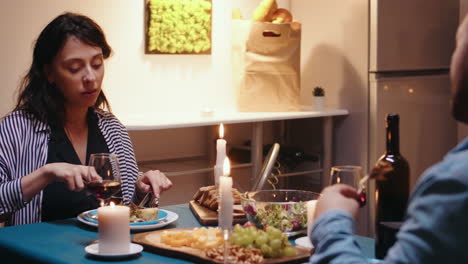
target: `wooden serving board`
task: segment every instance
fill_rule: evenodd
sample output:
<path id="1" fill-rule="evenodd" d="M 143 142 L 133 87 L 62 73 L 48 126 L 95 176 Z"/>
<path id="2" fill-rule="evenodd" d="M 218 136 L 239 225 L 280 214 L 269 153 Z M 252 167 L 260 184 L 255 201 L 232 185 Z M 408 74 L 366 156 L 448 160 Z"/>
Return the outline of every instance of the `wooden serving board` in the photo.
<path id="1" fill-rule="evenodd" d="M 214 211 L 201 205 L 192 199 L 189 203 L 189 206 L 191 210 L 201 225 L 208 226 L 217 226 L 218 224 L 218 215 L 217 211 Z M 248 221 L 246 218 L 245 213 L 241 212 L 243 213 L 234 212 L 233 217 L 233 224 L 242 224 Z M 237 206 L 236 204 L 234 208 L 235 210 Z"/>
<path id="2" fill-rule="evenodd" d="M 197 263 L 204 263 L 208 264 L 217 263 L 221 263 L 209 258 L 205 255 L 205 251 L 188 247 L 173 247 L 163 243 L 160 240 L 162 233 L 167 230 L 158 230 L 136 234 L 133 236 L 132 241 L 143 246 L 145 251 L 152 252 L 161 255 L 170 257 L 183 259 Z M 266 259 L 261 264 L 288 264 L 309 262 L 308 261 L 311 255 L 311 250 L 301 247 L 295 246 L 297 255 L 293 257 L 272 258 Z M 192 230 L 194 228 L 176 228 L 168 230 L 178 232 Z"/>

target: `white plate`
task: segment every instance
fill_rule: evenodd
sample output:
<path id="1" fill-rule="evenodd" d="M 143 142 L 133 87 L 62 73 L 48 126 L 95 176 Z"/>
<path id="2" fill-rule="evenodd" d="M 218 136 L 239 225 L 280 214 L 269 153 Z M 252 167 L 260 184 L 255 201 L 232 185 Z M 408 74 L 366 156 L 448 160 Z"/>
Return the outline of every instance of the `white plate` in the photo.
<path id="1" fill-rule="evenodd" d="M 104 253 L 99 253 L 99 245 L 98 243 L 94 243 L 85 247 L 85 251 L 90 254 L 94 256 L 110 258 L 118 258 L 125 257 L 133 255 L 140 253 L 143 249 L 143 248 L 140 244 L 130 243 L 129 248 L 129 252 L 123 253 L 110 253 L 102 254 Z"/>
<path id="2" fill-rule="evenodd" d="M 308 236 L 304 236 L 304 237 L 297 238 L 295 241 L 296 245 L 306 248 L 308 248 L 313 249 L 314 247 L 311 243 L 311 242 Z"/>
<path id="3" fill-rule="evenodd" d="M 130 224 L 131 226 L 146 225 L 155 224 L 165 219 L 168 215 L 166 211 L 164 210 L 158 210 L 158 219 L 154 220 L 139 222 L 131 222 Z M 90 210 L 80 214 L 83 219 L 96 224 L 98 223 L 97 214 L 97 209 L 93 209 L 95 210 Z"/>
<path id="4" fill-rule="evenodd" d="M 167 217 L 164 219 L 154 224 L 149 224 L 139 223 L 139 225 L 130 225 L 130 223 L 129 223 L 131 231 L 132 230 L 144 230 L 157 229 L 165 226 L 170 224 L 174 222 L 179 218 L 178 214 L 175 213 L 171 211 L 163 209 L 158 209 L 167 213 Z M 79 214 L 77 218 L 80 222 L 81 222 L 88 225 L 96 227 L 98 226 L 98 224 L 94 222 L 87 220 L 85 216 L 88 212 L 88 211 Z"/>

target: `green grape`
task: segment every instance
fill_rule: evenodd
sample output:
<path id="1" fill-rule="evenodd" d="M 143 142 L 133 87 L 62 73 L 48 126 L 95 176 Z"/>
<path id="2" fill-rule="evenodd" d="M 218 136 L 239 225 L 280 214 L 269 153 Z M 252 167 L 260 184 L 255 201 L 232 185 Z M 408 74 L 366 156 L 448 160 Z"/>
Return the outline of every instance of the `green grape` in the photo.
<path id="1" fill-rule="evenodd" d="M 276 250 L 272 249 L 271 258 L 278 258 L 282 256 L 282 250 L 278 249 Z"/>
<path id="2" fill-rule="evenodd" d="M 283 242 L 279 239 L 275 239 L 277 238 L 270 240 L 269 245 L 273 250 L 277 250 L 281 249 L 282 243 Z"/>
<path id="3" fill-rule="evenodd" d="M 283 256 L 290 257 L 294 256 L 296 255 L 296 251 L 293 246 L 289 246 L 285 247 L 282 251 L 283 251 Z"/>
<path id="4" fill-rule="evenodd" d="M 270 248 L 267 244 L 263 244 L 260 249 L 265 257 L 267 257 L 267 258 L 271 256 L 272 252 L 271 246 Z"/>
<path id="5" fill-rule="evenodd" d="M 254 226 L 247 226 L 249 227 L 245 227 L 244 230 L 247 230 L 251 232 L 253 231 L 257 231 L 258 229 Z"/>
<path id="6" fill-rule="evenodd" d="M 278 229 L 271 226 L 269 226 L 264 230 L 258 229 L 254 226 L 243 227 L 239 225 L 235 225 L 231 237 L 231 242 L 236 245 L 246 248 L 257 248 L 261 250 L 265 258 L 276 258 L 284 256 L 295 256 L 296 254 L 295 249 L 289 241 L 287 236 Z"/>
<path id="7" fill-rule="evenodd" d="M 231 243 L 238 245 L 238 243 L 237 243 L 239 238 L 239 234 L 238 234 L 234 232 L 231 234 L 231 235 L 230 239 Z"/>
<path id="8" fill-rule="evenodd" d="M 249 244 L 244 248 L 250 249 L 255 248 L 253 244 Z"/>
<path id="9" fill-rule="evenodd" d="M 239 236 L 234 240 L 234 244 L 241 246 L 242 246 L 241 239 L 243 239 Z"/>
<path id="10" fill-rule="evenodd" d="M 239 239 L 240 245 L 244 247 L 248 246 L 248 245 L 253 243 L 254 240 L 255 239 L 247 234 L 242 234 Z"/>
<path id="11" fill-rule="evenodd" d="M 240 224 L 236 224 L 234 227 L 233 232 L 236 232 L 237 233 L 242 231 L 243 229 L 243 228 Z"/>
<path id="12" fill-rule="evenodd" d="M 253 226 L 248 226 L 250 227 L 247 227 L 245 232 L 251 236 L 254 237 L 258 236 L 257 235 L 257 228 Z"/>
<path id="13" fill-rule="evenodd" d="M 276 238 L 281 239 L 283 235 L 283 233 L 278 229 L 274 228 L 271 232 L 270 235 L 272 238 Z"/>
<path id="14" fill-rule="evenodd" d="M 269 234 L 271 234 L 275 228 L 272 226 L 267 226 L 265 231 Z"/>
<path id="15" fill-rule="evenodd" d="M 259 248 L 264 244 L 268 243 L 268 235 L 266 234 L 262 234 L 258 236 L 257 236 L 255 240 L 255 245 L 259 247 Z"/>

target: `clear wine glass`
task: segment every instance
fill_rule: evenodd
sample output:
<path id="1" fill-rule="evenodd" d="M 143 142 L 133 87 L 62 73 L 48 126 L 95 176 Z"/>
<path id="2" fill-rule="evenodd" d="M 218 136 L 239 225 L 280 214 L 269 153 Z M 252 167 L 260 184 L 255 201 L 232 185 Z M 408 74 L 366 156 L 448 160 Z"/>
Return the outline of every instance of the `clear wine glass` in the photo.
<path id="1" fill-rule="evenodd" d="M 358 201 L 361 207 L 365 205 L 366 201 L 366 188 L 365 184 L 361 184 L 361 179 L 363 178 L 362 167 L 358 166 L 344 165 L 346 166 L 332 166 L 330 173 L 330 185 L 339 184 L 345 184 L 349 185 L 357 190 L 363 190 L 359 193 L 359 197 Z"/>
<path id="2" fill-rule="evenodd" d="M 89 166 L 88 179 L 92 179 L 91 174 L 95 171 L 101 178 L 101 180 L 92 181 L 88 182 L 86 186 L 86 190 L 91 194 L 95 195 L 104 205 L 109 205 L 111 201 L 117 204 L 122 203 L 121 184 L 121 178 L 117 155 L 112 153 L 95 153 L 90 155 Z"/>

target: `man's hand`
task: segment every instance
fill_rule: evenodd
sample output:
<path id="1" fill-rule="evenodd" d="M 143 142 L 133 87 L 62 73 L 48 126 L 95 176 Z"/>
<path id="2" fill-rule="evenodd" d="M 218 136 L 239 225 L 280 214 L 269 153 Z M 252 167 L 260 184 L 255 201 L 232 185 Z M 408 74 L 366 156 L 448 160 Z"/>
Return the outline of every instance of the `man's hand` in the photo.
<path id="1" fill-rule="evenodd" d="M 314 219 L 327 212 L 336 209 L 344 211 L 352 215 L 354 219 L 356 219 L 359 207 L 358 200 L 359 196 L 354 188 L 344 184 L 335 184 L 324 189 L 320 198 L 317 203 Z"/>

